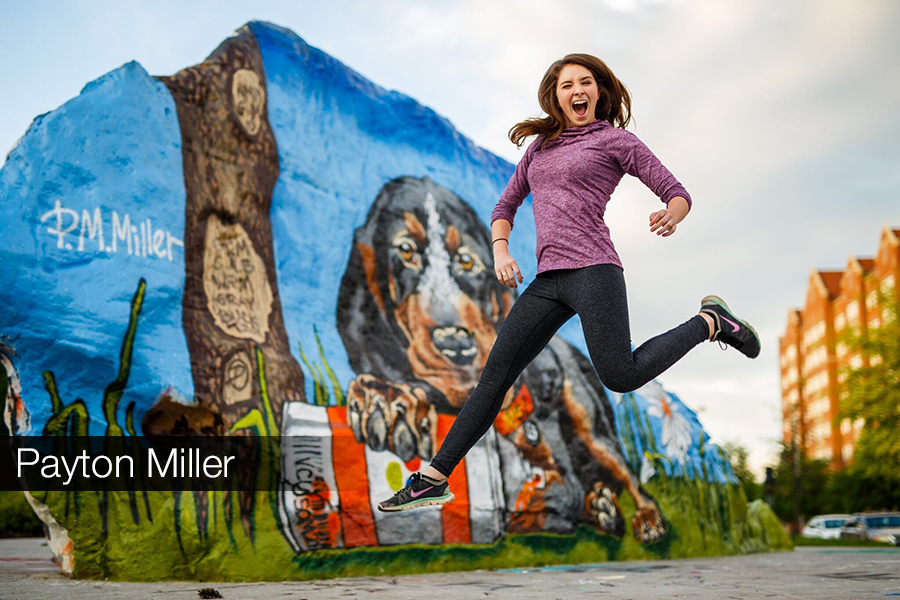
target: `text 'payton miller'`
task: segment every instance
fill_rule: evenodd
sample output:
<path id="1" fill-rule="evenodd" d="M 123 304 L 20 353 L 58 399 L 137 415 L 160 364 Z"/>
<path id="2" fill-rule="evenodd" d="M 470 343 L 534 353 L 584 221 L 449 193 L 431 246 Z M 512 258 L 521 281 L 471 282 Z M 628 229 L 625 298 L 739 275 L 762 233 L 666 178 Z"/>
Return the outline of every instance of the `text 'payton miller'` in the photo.
<path id="1" fill-rule="evenodd" d="M 47 479 L 67 477 L 64 485 L 69 485 L 74 477 L 78 475 L 86 479 L 93 477 L 104 479 L 111 476 L 135 478 L 133 457 L 126 455 L 115 456 L 115 459 L 104 455 L 91 456 L 83 449 L 81 455 L 68 460 L 66 456 L 46 455 L 42 456 L 35 448 L 18 448 L 16 457 L 18 478 L 23 476 L 22 468 L 40 464 L 41 476 Z M 207 456 L 201 462 L 200 449 L 171 449 L 165 462 L 161 464 L 154 449 L 150 448 L 147 453 L 148 476 L 193 477 L 204 476 L 208 478 L 228 477 L 229 463 L 234 460 L 234 456 Z M 30 460 L 24 457 L 27 452 L 31 454 Z"/>

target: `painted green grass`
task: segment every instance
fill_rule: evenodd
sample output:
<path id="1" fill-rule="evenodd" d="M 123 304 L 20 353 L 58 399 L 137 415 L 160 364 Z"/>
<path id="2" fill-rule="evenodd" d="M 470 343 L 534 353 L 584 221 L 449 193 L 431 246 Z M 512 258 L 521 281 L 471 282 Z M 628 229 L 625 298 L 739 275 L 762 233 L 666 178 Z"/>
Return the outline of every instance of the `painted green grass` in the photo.
<path id="1" fill-rule="evenodd" d="M 634 409 L 634 429 L 626 432 L 625 439 L 639 440 L 658 473 L 643 487 L 654 497 L 667 521 L 668 536 L 653 545 L 643 546 L 635 540 L 629 524 L 635 508 L 629 495 L 619 499 L 626 521 L 626 535 L 618 540 L 581 525 L 573 534 L 513 534 L 487 545 L 415 545 L 327 550 L 295 554 L 281 532 L 276 483 L 280 439 L 271 406 L 262 352 L 255 350 L 263 410 L 253 409 L 233 427 L 232 432 L 264 438 L 251 512 L 242 519 L 235 490 L 215 490 L 203 495 L 192 492 L 147 492 L 138 480 L 133 491 L 70 491 L 36 495 L 68 531 L 75 545 L 75 577 L 132 581 L 170 580 L 225 581 L 303 580 L 356 575 L 391 575 L 479 569 L 499 569 L 620 560 L 711 556 L 791 549 L 792 543 L 770 509 L 760 501 L 749 504 L 740 485 L 711 482 L 705 468 L 687 476 L 669 477 L 662 466 L 669 459 L 659 452 L 648 420 Z M 129 322 L 120 352 L 118 377 L 105 388 L 103 399 L 107 443 L 128 443 L 136 437 L 133 420 L 134 402 L 127 405 L 124 429 L 115 420 L 127 384 L 135 335 L 146 284 L 142 278 L 132 301 Z M 67 437 L 86 433 L 88 415 L 84 401 L 78 398 L 67 406 L 59 396 L 52 373 L 43 375 L 54 412 L 44 433 L 65 442 Z M 309 362 L 300 348 L 303 361 L 316 379 L 316 404 L 325 406 L 331 402 L 322 370 Z M 336 404 L 342 404 L 343 396 L 314 333 Z M 635 444 L 625 443 L 629 461 L 640 464 Z M 197 506 L 207 506 L 204 519 Z"/>
<path id="2" fill-rule="evenodd" d="M 311 363 L 304 352 L 302 343 L 298 343 L 298 347 L 302 361 L 305 366 L 304 375 L 313 379 L 313 403 L 318 406 L 329 406 L 333 397 L 335 406 L 346 406 L 346 399 L 339 381 L 326 358 L 316 327 L 313 325 L 313 331 L 320 358 L 322 362 L 322 367 L 317 363 Z M 330 393 L 322 371 L 323 367 L 331 387 Z"/>
<path id="3" fill-rule="evenodd" d="M 0 538 L 35 537 L 43 535 L 42 525 L 31 506 L 27 501 L 23 492 L 18 490 L 5 491 L 0 489 Z"/>
<path id="4" fill-rule="evenodd" d="M 154 519 L 137 523 L 130 517 L 127 492 L 110 492 L 108 498 L 107 538 L 111 543 L 105 544 L 97 534 L 100 527 L 98 493 L 84 499 L 80 515 L 65 522 L 76 545 L 75 577 L 138 581 L 177 579 L 208 581 L 247 581 L 302 580 L 348 576 L 410 574 L 479 569 L 497 569 L 626 560 L 712 556 L 792 549 L 789 539 L 766 506 L 748 506 L 738 485 L 716 491 L 708 484 L 698 481 L 679 483 L 697 488 L 693 498 L 716 497 L 726 502 L 727 522 L 697 520 L 696 504 L 686 506 L 683 498 L 672 498 L 663 490 L 650 487 L 668 518 L 669 534 L 663 541 L 648 547 L 638 544 L 628 527 L 624 538 L 615 539 L 582 525 L 572 534 L 512 534 L 489 545 L 416 545 L 338 550 L 323 550 L 295 555 L 281 535 L 275 514 L 266 509 L 275 497 L 267 491 L 259 492 L 254 517 L 257 534 L 254 538 L 228 525 L 221 493 L 212 498 L 208 533 L 202 537 L 196 527 L 197 514 L 193 502 L 183 501 L 179 510 L 172 494 L 155 492 L 148 495 Z M 623 497 L 622 508 L 629 515 L 634 507 Z M 232 502 L 230 522 L 238 522 L 237 509 Z M 177 536 L 173 524 L 178 519 L 182 535 Z M 52 508 L 57 515 L 62 506 Z"/>

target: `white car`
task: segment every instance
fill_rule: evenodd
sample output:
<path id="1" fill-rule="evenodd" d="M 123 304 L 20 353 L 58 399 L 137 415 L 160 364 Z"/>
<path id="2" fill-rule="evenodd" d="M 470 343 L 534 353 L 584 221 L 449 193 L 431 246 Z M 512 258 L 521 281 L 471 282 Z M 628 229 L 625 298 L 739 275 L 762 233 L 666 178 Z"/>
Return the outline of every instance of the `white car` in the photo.
<path id="1" fill-rule="evenodd" d="M 831 515 L 819 515 L 812 518 L 801 533 L 802 537 L 821 539 L 839 539 L 842 525 L 852 517 L 848 514 L 833 514 Z"/>

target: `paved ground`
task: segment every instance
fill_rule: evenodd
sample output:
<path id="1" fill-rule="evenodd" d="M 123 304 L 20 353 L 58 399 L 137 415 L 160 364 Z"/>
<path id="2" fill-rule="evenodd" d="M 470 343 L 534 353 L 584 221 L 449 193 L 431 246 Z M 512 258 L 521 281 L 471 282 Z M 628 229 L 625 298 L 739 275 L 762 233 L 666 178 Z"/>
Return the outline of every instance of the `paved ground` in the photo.
<path id="1" fill-rule="evenodd" d="M 54 600 L 127 598 L 132 599 L 196 599 L 200 588 L 213 587 L 226 599 L 301 598 L 313 599 L 354 598 L 379 599 L 469 599 L 508 598 L 518 600 L 537 598 L 576 598 L 599 595 L 611 598 L 741 598 L 867 598 L 900 597 L 900 548 L 799 548 L 793 552 L 735 557 L 608 563 L 538 569 L 449 573 L 422 576 L 349 578 L 297 583 L 216 584 L 189 582 L 127 583 L 69 580 L 59 573 L 42 538 L 22 540 L 0 540 L 0 600 L 49 598 Z"/>

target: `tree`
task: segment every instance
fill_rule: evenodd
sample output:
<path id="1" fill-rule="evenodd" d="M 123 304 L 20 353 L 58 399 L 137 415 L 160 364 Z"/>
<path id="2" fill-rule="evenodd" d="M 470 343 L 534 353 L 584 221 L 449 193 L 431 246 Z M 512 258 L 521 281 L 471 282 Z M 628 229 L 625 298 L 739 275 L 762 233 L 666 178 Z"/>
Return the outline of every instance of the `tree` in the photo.
<path id="1" fill-rule="evenodd" d="M 865 424 L 861 431 L 851 462 L 843 476 L 859 479 L 857 510 L 872 509 L 892 509 L 900 506 L 900 318 L 900 300 L 892 288 L 881 295 L 879 305 L 882 311 L 882 323 L 880 327 L 869 328 L 868 332 L 851 331 L 845 338 L 845 344 L 869 358 L 867 365 L 845 371 L 847 377 L 842 387 L 839 419 L 863 420 Z"/>
<path id="2" fill-rule="evenodd" d="M 747 449 L 735 442 L 728 441 L 722 445 L 722 449 L 726 455 L 738 480 L 743 488 L 749 502 L 762 497 L 762 485 L 756 481 L 754 476 L 749 467 L 748 462 L 749 453 Z"/>
<path id="3" fill-rule="evenodd" d="M 831 473 L 828 461 L 808 459 L 802 451 L 796 453 L 799 458 L 799 477 L 795 477 L 795 450 L 793 445 L 784 444 L 775 469 L 774 511 L 779 518 L 787 522 L 794 522 L 796 528 L 799 524 L 795 522 L 795 492 L 794 485 L 795 480 L 799 481 L 797 499 L 799 503 L 799 517 L 803 522 L 816 515 L 831 512 L 833 500 L 826 492 L 829 488 Z"/>

